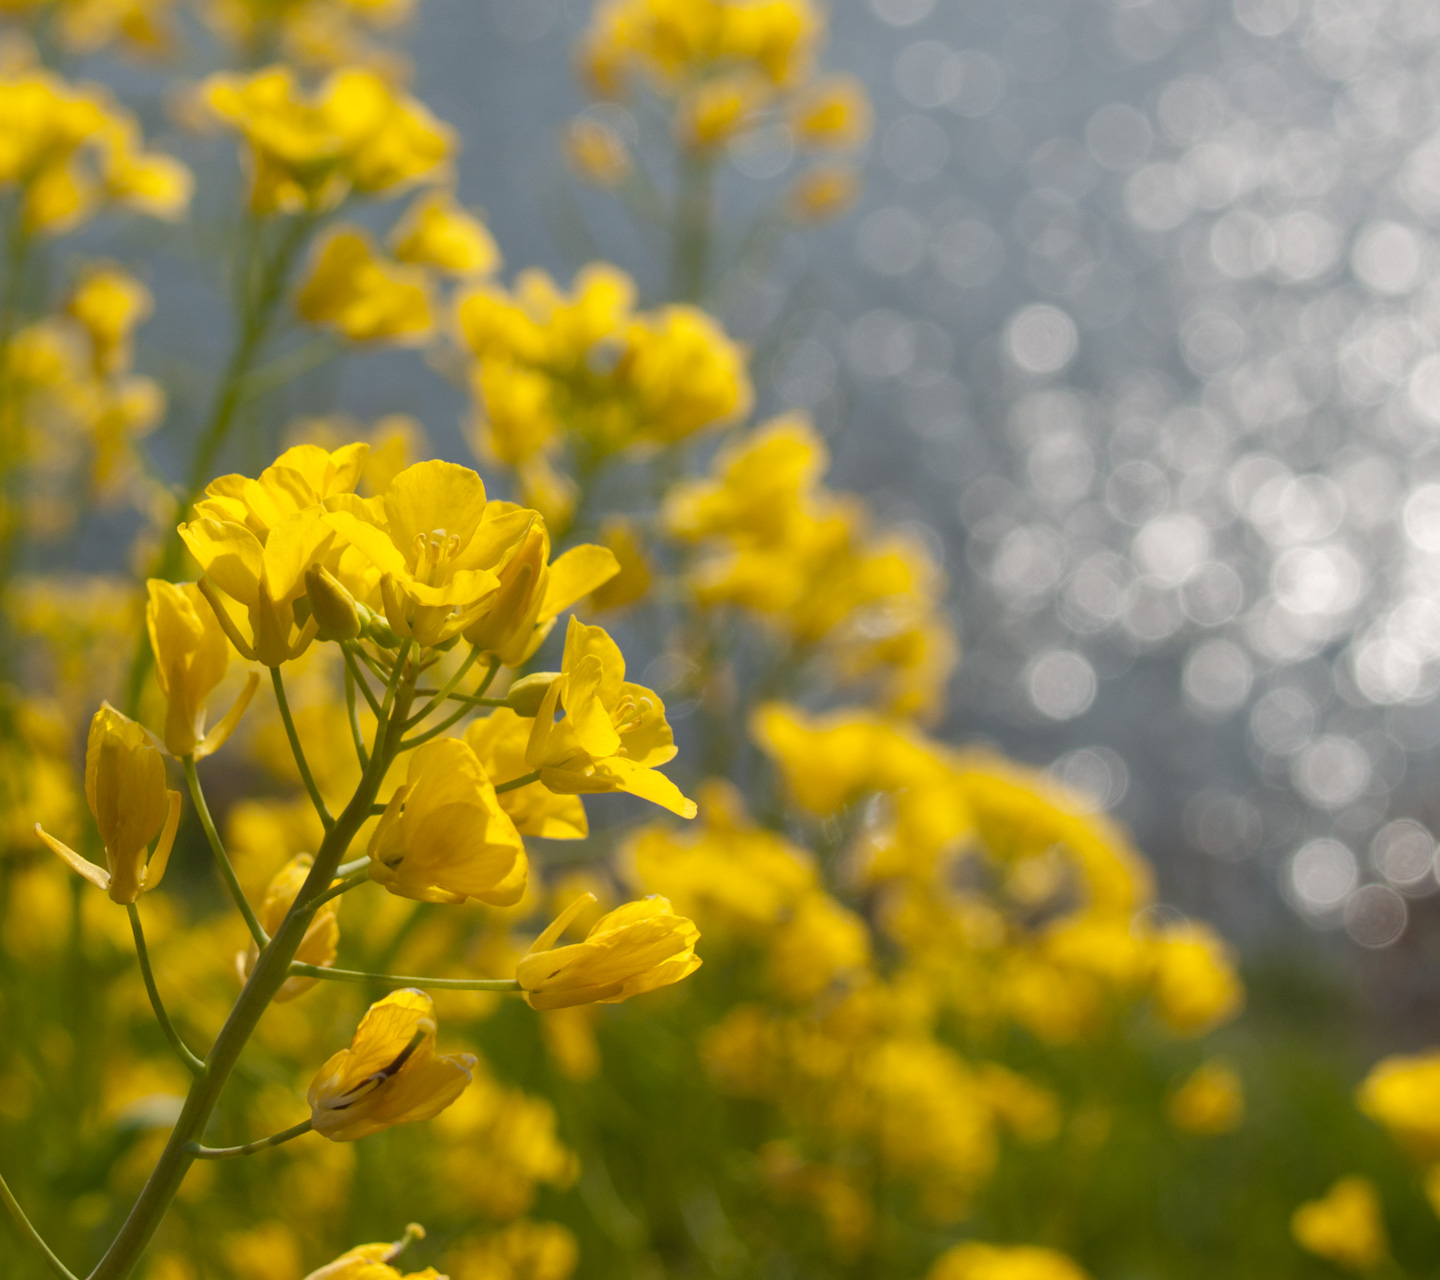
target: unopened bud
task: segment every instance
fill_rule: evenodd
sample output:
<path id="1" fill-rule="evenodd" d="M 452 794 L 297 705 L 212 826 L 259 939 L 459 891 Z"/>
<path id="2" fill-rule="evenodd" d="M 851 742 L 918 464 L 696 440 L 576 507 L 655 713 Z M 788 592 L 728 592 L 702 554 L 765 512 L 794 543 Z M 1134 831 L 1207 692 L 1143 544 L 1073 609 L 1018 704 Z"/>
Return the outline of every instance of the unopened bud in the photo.
<path id="1" fill-rule="evenodd" d="M 541 672 L 526 676 L 515 682 L 509 689 L 505 698 L 506 704 L 519 715 L 526 717 L 533 717 L 537 715 L 552 683 L 559 677 L 559 673 L 551 672 Z"/>
<path id="2" fill-rule="evenodd" d="M 307 595 L 312 613 L 317 623 L 319 639 L 329 641 L 344 641 L 357 638 L 362 631 L 355 598 L 330 572 L 318 564 L 311 564 L 305 572 Z"/>
<path id="3" fill-rule="evenodd" d="M 383 648 L 392 649 L 398 648 L 400 642 L 398 637 L 390 627 L 384 616 L 373 611 L 363 604 L 357 602 L 357 611 L 361 627 L 361 635 Z"/>

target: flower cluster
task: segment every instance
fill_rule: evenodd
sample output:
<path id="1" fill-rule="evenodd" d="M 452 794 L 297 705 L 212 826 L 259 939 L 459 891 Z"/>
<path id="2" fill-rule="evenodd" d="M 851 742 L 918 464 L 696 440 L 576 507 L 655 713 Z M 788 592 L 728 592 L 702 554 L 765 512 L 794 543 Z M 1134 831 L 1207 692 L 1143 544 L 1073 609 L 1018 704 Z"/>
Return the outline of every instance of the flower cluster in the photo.
<path id="1" fill-rule="evenodd" d="M 830 682 L 879 682 L 882 707 L 898 716 L 938 715 L 959 648 L 942 610 L 943 576 L 923 545 L 898 533 L 873 533 L 860 502 L 826 491 L 819 482 L 828 462 L 824 444 L 806 419 L 793 415 L 767 422 L 717 455 L 710 477 L 679 483 L 667 496 L 663 516 L 672 535 L 697 549 L 685 583 L 702 610 L 744 609 L 776 629 L 797 668 L 816 660 Z"/>
<path id="2" fill-rule="evenodd" d="M 458 323 L 472 361 L 469 375 L 476 395 L 482 449 L 489 457 L 516 470 L 528 500 L 562 523 L 571 503 L 571 487 L 552 465 L 560 447 L 569 442 L 582 468 L 591 470 L 620 452 L 671 445 L 704 430 L 732 422 L 749 410 L 753 393 L 741 351 L 709 316 L 693 307 L 677 305 L 650 312 L 635 311 L 635 285 L 614 267 L 592 266 L 583 270 L 566 296 L 544 272 L 522 272 L 511 291 L 485 285 L 462 294 L 457 307 Z"/>
<path id="3" fill-rule="evenodd" d="M 848 153 L 867 141 L 872 114 L 865 87 L 852 76 L 815 73 L 815 62 L 825 23 L 809 0 L 612 0 L 599 6 L 582 45 L 581 62 L 590 90 L 602 98 L 623 98 L 641 82 L 665 103 L 681 151 L 704 162 L 728 145 L 766 126 L 778 125 L 820 160 L 791 187 L 790 210 L 800 221 L 822 221 L 849 205 L 857 185 L 853 166 L 825 158 Z M 592 182 L 612 187 L 627 178 L 631 164 L 623 142 L 599 117 L 580 116 L 567 134 L 567 151 L 579 175 Z"/>

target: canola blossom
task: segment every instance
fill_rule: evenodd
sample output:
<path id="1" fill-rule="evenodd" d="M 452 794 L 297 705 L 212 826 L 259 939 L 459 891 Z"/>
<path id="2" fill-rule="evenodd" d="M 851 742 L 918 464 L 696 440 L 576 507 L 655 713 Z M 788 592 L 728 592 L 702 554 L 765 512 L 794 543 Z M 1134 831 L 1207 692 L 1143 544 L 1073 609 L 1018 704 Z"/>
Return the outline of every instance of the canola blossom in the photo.
<path id="1" fill-rule="evenodd" d="M 1154 870 L 1127 828 L 1063 769 L 1012 761 L 946 704 L 962 654 L 953 591 L 932 538 L 831 478 L 837 412 L 776 373 L 812 318 L 801 290 L 761 324 L 734 300 L 860 199 L 871 152 L 894 171 L 929 116 L 889 120 L 825 44 L 857 16 L 812 0 L 595 0 L 573 53 L 584 105 L 555 142 L 583 197 L 547 188 L 535 203 L 578 257 L 566 282 L 524 261 L 485 216 L 484 149 L 421 102 L 402 41 L 409 0 L 0 0 L 0 823 L 0 1234 L 0 1272 L 28 1280 L 607 1280 L 639 1276 L 873 1276 L 880 1280 L 1077 1280 L 1339 1270 L 1397 1280 L 1424 1273 L 1440 1207 L 1440 1051 L 1395 1044 L 1365 1075 L 1338 1044 L 1303 1058 L 1310 992 L 1292 973 L 1278 978 L 1161 894 L 1195 870 Z M 1031 274 L 1068 246 L 1097 165 L 1138 191 L 1164 180 L 1215 221 L 1210 253 L 1236 233 L 1215 173 L 1264 187 L 1329 170 L 1307 130 L 1289 129 L 1278 161 L 1249 133 L 1162 167 L 1146 149 L 1267 90 L 1265 77 L 1178 81 L 1120 158 L 1106 106 L 1074 142 L 1032 110 L 1042 70 L 952 47 L 922 2 L 877 0 L 855 12 L 904 34 L 895 87 L 918 112 L 953 107 L 957 155 L 983 130 L 1010 148 L 1035 185 L 1014 218 Z M 229 312 L 213 369 L 184 370 L 154 339 L 183 319 L 185 254 L 157 270 L 135 216 L 181 223 Z M 1344 129 L 1420 110 L 1428 88 L 1409 73 L 1352 84 Z M 552 5 L 487 10 L 520 74 Z M 1396 318 L 1390 377 L 1424 400 L 1410 323 Z M 1345 24 L 1325 9 L 1306 55 L 1342 76 Z M 1135 34 L 1129 5 L 1104 35 L 1137 62 L 1169 51 Z M 1310 21 L 1284 5 L 1236 4 L 1245 32 Z M 415 402 L 400 363 L 450 397 L 449 419 Z M 958 391 L 917 366 L 895 379 L 918 399 Z M 1360 487 L 1305 500 L 1360 520 Z M 1294 238 L 1267 223 L 1251 241 L 1279 264 Z M 1335 817 L 1363 834 L 1387 816 L 1358 803 Z M 145 101 L 113 57 L 150 59 Z M 784 182 L 754 181 L 756 156 L 786 155 Z M 640 236 L 611 247 L 609 207 L 621 207 Z M 1425 187 L 1422 149 L 1397 201 Z M 998 103 L 968 115 L 993 79 Z"/>

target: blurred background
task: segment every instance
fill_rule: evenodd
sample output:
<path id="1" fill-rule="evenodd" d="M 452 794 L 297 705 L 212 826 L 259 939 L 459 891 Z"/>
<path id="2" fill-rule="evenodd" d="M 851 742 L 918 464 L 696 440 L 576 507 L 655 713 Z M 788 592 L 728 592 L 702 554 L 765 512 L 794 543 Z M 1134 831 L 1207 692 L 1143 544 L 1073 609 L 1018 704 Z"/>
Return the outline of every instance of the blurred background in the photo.
<path id="1" fill-rule="evenodd" d="M 1289 1245 L 1289 1211 L 1355 1164 L 1382 1183 L 1400 1255 L 1433 1257 L 1437 1226 L 1398 1155 L 1352 1107 L 1352 1090 L 1378 1057 L 1432 1045 L 1440 1022 L 1436 776 L 1440 755 L 1440 19 L 1429 0 L 836 0 L 823 63 L 862 78 L 876 111 L 858 206 L 831 225 L 770 235 L 728 275 L 714 309 L 752 352 L 759 415 L 808 410 L 834 455 L 827 484 L 865 496 L 880 522 L 920 539 L 949 577 L 948 612 L 964 651 L 936 738 L 989 745 L 1052 774 L 1129 828 L 1160 882 L 1158 919 L 1208 919 L 1240 952 L 1249 1009 L 1217 1039 L 1245 1075 L 1257 1126 L 1222 1154 L 1160 1151 L 1136 1130 L 1096 1192 L 1076 1253 L 1104 1277 L 1172 1276 L 1222 1265 L 1239 1274 L 1335 1274 Z M 410 89 L 462 137 L 457 195 L 484 213 L 512 273 L 536 265 L 564 281 L 597 257 L 632 272 L 647 303 L 664 297 L 663 249 L 605 193 L 576 186 L 556 144 L 567 121 L 586 112 L 663 166 L 668 139 L 624 103 L 593 103 L 576 82 L 574 46 L 592 11 L 582 0 L 423 0 L 409 33 Z M 159 469 L 177 477 L 228 337 L 218 243 L 245 197 L 230 137 L 200 136 L 175 124 L 176 73 L 104 61 L 104 75 L 141 114 L 148 138 L 203 173 L 192 221 L 177 228 L 135 221 L 83 230 L 76 251 L 122 258 L 162 299 L 140 340 L 136 367 L 170 389 L 170 416 L 149 444 Z M 305 414 L 414 415 L 437 455 L 470 462 L 468 397 L 409 351 L 378 351 L 299 379 L 270 398 L 234 465 L 255 475 Z M 627 1010 L 608 1032 L 604 1093 L 557 1092 L 562 1133 L 593 1171 L 599 1149 L 639 1150 L 629 1100 L 652 1094 L 747 1150 L 762 1136 L 675 1088 L 702 1025 L 684 1008 L 651 1033 Z M 636 1203 L 666 1201 L 665 1167 L 620 1159 L 610 1172 L 551 1177 L 537 1210 L 571 1225 L 598 1276 L 640 1265 Z M 748 246 L 800 164 L 789 128 L 774 122 L 733 142 L 719 181 L 730 250 Z M 708 1189 L 654 1219 L 686 1239 L 675 1274 L 860 1275 L 865 1264 L 810 1265 L 773 1242 L 761 1268 L 712 1223 Z M 83 526 L 75 561 L 94 572 L 126 571 L 138 515 L 102 513 Z M 502 1076 L 524 1080 L 544 1051 L 510 1011 L 488 1012 L 479 1038 Z M 1040 1155 L 997 1184 L 979 1229 L 1003 1236 L 1013 1204 L 1044 1193 Z M 614 625 L 636 677 L 663 688 L 663 638 L 635 619 Z M 699 754 L 700 714 L 681 697 L 670 704 L 683 762 Z M 1116 1045 L 1099 1041 L 1062 1069 L 1080 1080 L 1103 1076 Z M 910 1238 L 889 1273 L 919 1276 L 939 1237 Z M 361 1155 L 355 1205 L 379 1202 L 384 1159 Z M 1159 1099 L 1179 1067 L 1163 1053 L 1132 1078 Z M 1138 1219 L 1134 1251 L 1113 1244 L 1117 1222 Z M 1169 1252 L 1193 1227 L 1196 1255 Z M 1256 1179 L 1227 1193 L 1236 1166 Z M 418 1166 L 422 1146 L 390 1147 Z"/>
<path id="2" fill-rule="evenodd" d="M 1297 954 L 1358 988 L 1389 1041 L 1423 1040 L 1434 1025 L 1434 775 L 1440 738 L 1440 303 L 1434 229 L 1440 217 L 1440 10 L 1418 1 L 1166 0 L 969 4 L 954 0 L 855 0 L 831 12 L 828 66 L 860 74 L 874 98 L 877 121 L 858 210 L 823 232 L 787 233 L 766 260 L 728 280 L 722 314 L 754 349 L 761 411 L 808 408 L 834 450 L 833 484 L 871 498 L 881 518 L 921 534 L 945 565 L 964 651 L 942 737 L 992 740 L 1022 759 L 1047 766 L 1131 826 L 1176 905 L 1215 919 L 1254 956 Z M 463 136 L 458 193 L 485 211 L 511 269 L 541 265 L 563 279 L 596 255 L 620 263 L 658 294 L 657 253 L 604 193 L 575 193 L 555 145 L 560 129 L 581 107 L 572 54 L 590 8 L 573 0 L 426 0 L 412 28 L 414 91 Z M 293 413 L 338 401 L 364 417 L 397 410 L 419 416 L 441 454 L 463 458 L 464 398 L 404 353 L 376 355 L 290 393 Z M 168 297 L 148 330 L 141 366 L 168 374 L 212 365 L 224 332 L 191 264 L 166 268 L 169 255 L 207 254 L 169 231 L 130 226 L 121 235 L 149 238 Z M 793 176 L 794 142 L 780 124 L 741 138 L 722 179 L 739 228 Z M 167 133 L 158 88 L 149 105 L 159 143 L 194 158 L 194 140 Z M 590 107 L 631 142 L 644 143 L 624 106 Z M 200 212 L 241 198 L 206 182 Z M 102 523 L 91 534 L 96 565 L 116 546 Z M 169 429 L 182 431 L 187 407 L 181 378 Z"/>

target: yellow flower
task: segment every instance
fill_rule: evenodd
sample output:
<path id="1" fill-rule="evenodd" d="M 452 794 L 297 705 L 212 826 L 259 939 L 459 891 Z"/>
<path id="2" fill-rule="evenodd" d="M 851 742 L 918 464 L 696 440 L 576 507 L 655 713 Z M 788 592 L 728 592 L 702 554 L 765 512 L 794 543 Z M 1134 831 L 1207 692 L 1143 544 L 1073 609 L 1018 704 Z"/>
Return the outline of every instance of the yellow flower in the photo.
<path id="1" fill-rule="evenodd" d="M 1234 1069 L 1222 1061 L 1210 1061 L 1199 1066 L 1171 1096 L 1167 1105 L 1167 1114 L 1171 1124 L 1183 1132 L 1204 1136 L 1218 1135 L 1231 1132 L 1239 1127 L 1244 1117 L 1244 1096 L 1242 1082 Z"/>
<path id="2" fill-rule="evenodd" d="M 279 929 L 305 882 L 314 861 L 309 854 L 301 854 L 290 860 L 270 881 L 258 917 L 267 934 L 273 936 Z M 339 943 L 338 899 L 331 899 L 317 910 L 295 954 L 294 961 L 318 967 L 328 967 L 334 964 Z M 286 980 L 274 997 L 275 1002 L 289 1002 L 309 990 L 319 980 L 312 977 L 292 976 Z M 236 954 L 236 966 L 242 982 L 247 980 L 258 956 L 258 946 L 252 941 L 248 950 Z"/>
<path id="3" fill-rule="evenodd" d="M 391 234 L 391 248 L 397 260 L 435 268 L 459 276 L 489 275 L 499 269 L 502 261 L 499 249 L 484 223 L 458 206 L 451 192 L 432 192 L 416 201 L 402 221 Z"/>
<path id="4" fill-rule="evenodd" d="M 793 182 L 786 197 L 786 204 L 791 217 L 803 225 L 820 225 L 836 218 L 853 206 L 860 193 L 861 181 L 859 174 L 853 167 L 838 165 L 826 165 L 809 169 Z"/>
<path id="5" fill-rule="evenodd" d="M 108 870 L 92 863 L 35 825 L 36 834 L 77 873 L 109 894 L 115 903 L 130 904 L 161 883 L 179 823 L 181 800 L 177 791 L 167 789 L 163 759 L 143 728 L 105 703 L 92 719 L 87 744 L 84 791 L 104 846 Z M 152 854 L 148 846 L 159 835 Z"/>
<path id="6" fill-rule="evenodd" d="M 800 144 L 814 147 L 848 148 L 858 146 L 868 138 L 872 123 L 872 109 L 864 84 L 853 76 L 832 75 L 819 78 L 806 87 L 794 112 L 793 125 Z"/>
<path id="7" fill-rule="evenodd" d="M 354 1141 L 399 1124 L 430 1119 L 452 1103 L 470 1083 L 477 1059 L 471 1054 L 437 1055 L 435 1049 L 436 1025 L 433 1001 L 421 991 L 401 989 L 372 1005 L 360 1023 L 348 1049 L 338 1052 L 324 1064 L 312 1082 L 308 1096 L 315 1131 L 334 1141 Z"/>
<path id="8" fill-rule="evenodd" d="M 933 1264 L 925 1280 L 1088 1280 L 1087 1273 L 1068 1257 L 1051 1249 L 1035 1246 L 999 1246 L 971 1241 L 948 1249 Z"/>
<path id="9" fill-rule="evenodd" d="M 1224 943 L 1209 927 L 1194 921 L 1165 929 L 1153 943 L 1154 993 L 1156 1012 L 1164 1024 L 1179 1035 L 1198 1035 L 1237 1016 L 1244 1002 L 1244 991 Z"/>
<path id="10" fill-rule="evenodd" d="M 471 898 L 501 907 L 515 904 L 524 894 L 528 868 L 523 842 L 508 814 L 502 808 L 473 748 L 457 738 L 439 738 L 417 749 L 411 759 L 406 783 L 395 791 L 372 836 L 369 847 L 370 877 L 397 895 L 430 902 L 459 903 Z"/>
<path id="11" fill-rule="evenodd" d="M 656 768 L 677 754 L 661 700 L 651 689 L 625 682 L 625 661 L 618 647 L 602 628 L 584 625 L 571 615 L 560 673 L 553 681 L 535 719 L 526 753 L 527 764 L 540 773 L 541 784 L 563 795 L 621 790 L 656 803 L 685 818 L 695 817 L 696 805 Z M 563 707 L 565 718 L 557 723 L 554 716 Z"/>
<path id="12" fill-rule="evenodd" d="M 1373 1067 L 1357 1092 L 1357 1103 L 1362 1112 L 1383 1126 L 1417 1158 L 1428 1162 L 1440 1155 L 1440 1049 L 1412 1056 L 1394 1056 L 1384 1059 Z"/>
<path id="13" fill-rule="evenodd" d="M 319 508 L 308 508 L 279 520 L 263 542 L 245 525 L 203 516 L 179 527 L 180 535 L 207 577 L 198 585 L 232 643 L 244 657 L 274 668 L 302 654 L 316 634 L 317 624 L 312 616 L 299 626 L 294 615 L 294 603 L 306 593 L 305 570 L 313 563 L 324 559 L 336 537 Z M 249 634 L 221 594 L 243 609 Z"/>
<path id="14" fill-rule="evenodd" d="M 777 930 L 770 944 L 769 969 L 771 982 L 784 998 L 797 1002 L 813 999 L 843 975 L 862 970 L 868 965 L 870 957 L 869 931 L 864 920 L 821 891 L 804 895 L 797 905 L 791 918 Z"/>
<path id="15" fill-rule="evenodd" d="M 668 901 L 654 896 L 624 905 L 597 920 L 582 943 L 558 947 L 554 945 L 572 919 L 595 901 L 594 894 L 581 894 L 535 941 L 517 964 L 516 977 L 531 1007 L 542 1010 L 594 1003 L 615 1003 L 680 981 L 698 969 L 702 960 L 693 952 L 700 933 L 691 920 L 674 914 Z"/>
<path id="16" fill-rule="evenodd" d="M 564 133 L 562 144 L 565 156 L 572 168 L 583 180 L 600 187 L 616 187 L 633 172 L 633 161 L 624 141 L 616 131 L 602 121 L 587 117 L 580 117 L 570 122 Z"/>
<path id="17" fill-rule="evenodd" d="M 107 198 L 142 213 L 169 221 L 179 220 L 187 211 L 193 193 L 194 179 L 188 168 L 169 155 L 143 151 L 139 129 L 129 117 L 120 117 L 111 131 L 101 165 L 101 188 Z"/>
<path id="18" fill-rule="evenodd" d="M 371 446 L 360 441 L 330 451 L 313 444 L 301 444 L 286 450 L 255 479 L 234 473 L 212 480 L 195 509 L 197 515 L 244 525 L 262 541 L 280 521 L 338 494 L 352 493 L 366 466 Z"/>
<path id="19" fill-rule="evenodd" d="M 214 74 L 201 88 L 207 108 L 246 137 L 252 159 L 252 206 L 257 213 L 320 211 L 334 207 L 350 192 L 381 194 L 419 180 L 437 169 L 454 149 L 451 135 L 419 102 L 394 90 L 379 74 L 357 69 L 338 70 L 312 95 L 301 94 L 289 68 L 281 66 L 244 75 Z"/>
<path id="20" fill-rule="evenodd" d="M 417 1224 L 410 1224 L 402 1240 L 392 1243 L 380 1243 L 357 1246 L 309 1275 L 305 1280 L 447 1280 L 432 1268 L 404 1275 L 390 1264 L 396 1261 L 412 1240 L 424 1238 L 426 1232 Z"/>
<path id="21" fill-rule="evenodd" d="M 479 619 L 466 629 L 463 637 L 470 643 L 500 658 L 503 664 L 514 669 L 527 661 L 549 634 L 559 613 L 612 578 L 619 570 L 618 561 L 607 547 L 589 544 L 574 547 L 550 563 L 550 538 L 543 520 L 536 520 L 498 573 L 500 587 Z"/>
<path id="22" fill-rule="evenodd" d="M 128 273 L 112 266 L 88 271 L 68 302 L 67 310 L 83 327 L 90 337 L 95 371 L 100 375 L 114 374 L 128 368 L 131 363 L 133 330 L 150 315 L 153 308 L 153 297 L 148 289 Z"/>
<path id="23" fill-rule="evenodd" d="M 365 231 L 349 227 L 333 231 L 322 245 L 310 275 L 297 294 L 296 307 L 301 317 L 311 323 L 330 326 L 352 342 L 420 342 L 432 335 L 434 324 L 428 277 L 419 268 L 388 262 L 376 253 Z"/>
<path id="24" fill-rule="evenodd" d="M 611 517 L 603 521 L 600 530 L 602 544 L 611 551 L 618 566 L 616 574 L 591 593 L 588 606 L 595 611 L 617 610 L 643 599 L 649 592 L 654 579 L 641 533 L 633 522 L 622 517 Z"/>
<path id="25" fill-rule="evenodd" d="M 460 633 L 481 615 L 501 582 L 495 571 L 510 549 L 526 535 L 535 513 L 502 502 L 487 503 L 484 483 L 474 470 L 436 459 L 414 465 L 397 475 L 383 494 L 367 501 L 346 495 L 328 502 L 330 524 L 379 570 L 386 618 L 395 633 L 427 646 L 439 644 Z"/>
<path id="26" fill-rule="evenodd" d="M 589 832 L 583 804 L 578 795 L 557 794 L 542 786 L 527 786 L 498 794 L 497 799 L 520 833 L 551 839 L 583 839 Z M 525 751 L 532 727 L 532 719 L 520 716 L 508 708 L 497 708 L 490 716 L 475 721 L 467 728 L 465 739 L 477 756 L 486 775 L 492 779 L 508 779 L 522 776 L 527 770 Z"/>
<path id="27" fill-rule="evenodd" d="M 756 114 L 764 104 L 767 96 L 766 86 L 755 75 L 735 74 L 707 80 L 694 87 L 680 102 L 676 122 L 677 135 L 684 145 L 698 151 L 714 150 L 752 126 Z"/>
<path id="28" fill-rule="evenodd" d="M 228 672 L 230 646 L 214 611 L 195 584 L 175 584 L 152 578 L 147 582 L 148 598 L 146 620 L 160 687 L 168 702 L 163 736 L 167 750 L 178 759 L 193 755 L 198 761 L 218 750 L 236 728 L 258 686 L 258 675 L 252 672 L 232 707 L 208 735 L 205 730 L 206 699 Z"/>
<path id="29" fill-rule="evenodd" d="M 1359 1272 L 1370 1271 L 1386 1258 L 1388 1246 L 1379 1197 L 1372 1183 L 1362 1176 L 1348 1176 L 1338 1180 L 1323 1197 L 1303 1204 L 1294 1212 L 1291 1221 L 1292 1236 L 1302 1248 L 1339 1266 Z"/>

